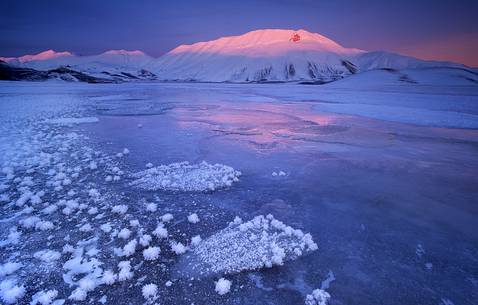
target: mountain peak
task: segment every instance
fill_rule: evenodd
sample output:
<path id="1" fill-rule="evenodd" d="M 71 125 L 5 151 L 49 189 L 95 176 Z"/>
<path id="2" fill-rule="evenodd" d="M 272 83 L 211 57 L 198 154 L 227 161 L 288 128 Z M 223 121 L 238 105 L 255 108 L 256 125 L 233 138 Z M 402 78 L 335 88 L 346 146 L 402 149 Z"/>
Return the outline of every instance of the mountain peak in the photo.
<path id="1" fill-rule="evenodd" d="M 318 33 L 312 33 L 302 29 L 297 30 L 279 29 L 262 29 L 248 32 L 243 35 L 222 37 L 212 41 L 200 42 L 190 45 L 182 45 L 169 52 L 172 54 L 185 53 L 210 53 L 222 55 L 238 55 L 251 57 L 276 56 L 298 51 L 316 51 L 349 54 L 362 52 L 360 50 L 345 48 L 336 42 Z"/>
<path id="2" fill-rule="evenodd" d="M 101 54 L 108 55 L 121 55 L 138 56 L 143 56 L 147 55 L 143 52 L 139 50 L 134 50 L 130 51 L 122 49 L 118 49 L 120 50 L 112 50 L 106 51 L 103 53 Z"/>
<path id="3" fill-rule="evenodd" d="M 26 55 L 19 57 L 0 57 L 0 60 L 2 60 L 6 62 L 14 62 L 16 61 L 22 63 L 33 61 L 38 61 L 51 59 L 61 57 L 69 56 L 73 56 L 73 54 L 69 52 L 65 51 L 66 52 L 57 52 L 51 49 L 32 55 Z"/>

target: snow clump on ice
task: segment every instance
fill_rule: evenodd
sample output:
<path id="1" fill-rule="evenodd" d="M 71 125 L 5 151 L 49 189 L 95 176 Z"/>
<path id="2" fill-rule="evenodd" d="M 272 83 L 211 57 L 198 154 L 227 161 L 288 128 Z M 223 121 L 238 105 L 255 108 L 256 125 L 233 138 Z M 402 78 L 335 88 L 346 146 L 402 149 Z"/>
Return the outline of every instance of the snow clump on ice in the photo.
<path id="1" fill-rule="evenodd" d="M 22 267 L 22 264 L 20 263 L 12 262 L 8 262 L 0 266 L 0 277 L 4 277 L 4 276 L 12 274 L 18 270 Z"/>
<path id="2" fill-rule="evenodd" d="M 194 213 L 188 216 L 188 222 L 192 223 L 194 224 L 199 222 L 200 220 L 197 214 L 195 213 Z"/>
<path id="3" fill-rule="evenodd" d="M 222 295 L 227 294 L 230 290 L 232 282 L 228 280 L 223 278 L 220 278 L 216 283 L 215 287 L 215 291 L 220 295 Z"/>
<path id="4" fill-rule="evenodd" d="M 148 247 L 147 249 L 143 250 L 143 253 L 144 259 L 149 261 L 156 260 L 159 256 L 160 251 L 160 247 Z"/>
<path id="5" fill-rule="evenodd" d="M 15 281 L 11 279 L 3 280 L 0 284 L 0 294 L 1 300 L 7 304 L 11 304 L 15 303 L 24 296 L 25 292 L 25 290 L 24 286 L 18 286 Z"/>
<path id="6" fill-rule="evenodd" d="M 166 228 L 165 228 L 163 223 L 160 223 L 157 227 L 152 233 L 152 234 L 158 238 L 167 238 L 168 236 L 168 232 Z"/>
<path id="7" fill-rule="evenodd" d="M 281 265 L 286 261 L 295 259 L 308 252 L 317 250 L 317 246 L 310 235 L 286 225 L 271 215 L 264 216 L 260 215 L 247 222 L 243 222 L 238 216 L 229 226 L 208 238 L 197 243 L 190 254 L 185 257 L 186 261 L 193 270 L 202 274 L 213 273 L 236 273 L 245 270 L 253 270 L 276 265 Z"/>
<path id="8" fill-rule="evenodd" d="M 58 295 L 58 291 L 55 289 L 51 289 L 53 290 L 44 291 L 40 291 L 33 295 L 32 298 L 31 305 L 38 305 L 36 304 L 47 305 L 52 304 Z M 56 303 L 59 304 L 60 302 Z"/>
<path id="9" fill-rule="evenodd" d="M 237 182 L 241 172 L 235 170 L 231 167 L 220 164 L 210 164 L 204 161 L 198 164 L 191 164 L 187 162 L 174 163 L 167 165 L 162 165 L 155 167 L 133 174 L 133 178 L 137 178 L 130 184 L 143 189 L 156 191 L 157 190 L 199 192 L 213 191 L 231 186 L 233 182 Z"/>
<path id="10" fill-rule="evenodd" d="M 153 284 L 147 284 L 142 287 L 142 294 L 145 299 L 148 299 L 155 298 L 157 295 L 158 288 L 157 285 Z"/>
<path id="11" fill-rule="evenodd" d="M 331 297 L 330 294 L 325 291 L 321 289 L 314 289 L 312 293 L 307 295 L 305 301 L 305 305 L 327 305 L 328 301 Z"/>
<path id="12" fill-rule="evenodd" d="M 178 255 L 183 254 L 186 252 L 187 248 L 180 242 L 172 242 L 171 245 L 171 249 L 174 253 Z"/>

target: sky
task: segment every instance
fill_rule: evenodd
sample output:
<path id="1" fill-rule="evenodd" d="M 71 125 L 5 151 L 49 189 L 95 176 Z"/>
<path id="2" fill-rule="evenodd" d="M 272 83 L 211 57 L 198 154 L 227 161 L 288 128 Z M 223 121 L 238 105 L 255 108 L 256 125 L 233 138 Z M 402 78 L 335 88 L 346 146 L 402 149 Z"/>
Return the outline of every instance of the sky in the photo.
<path id="1" fill-rule="evenodd" d="M 180 45 L 215 39 L 224 36 L 239 35 L 252 30 L 269 28 L 292 29 L 302 29 L 322 34 L 346 47 L 352 47 L 370 51 L 383 50 L 428 59 L 454 61 L 478 68 L 478 0 L 369 0 L 214 0 L 136 0 L 2 0 L 0 12 L 0 56 L 18 56 L 38 53 L 45 50 L 70 51 L 79 55 L 90 55 L 113 49 L 140 50 L 157 57 Z"/>

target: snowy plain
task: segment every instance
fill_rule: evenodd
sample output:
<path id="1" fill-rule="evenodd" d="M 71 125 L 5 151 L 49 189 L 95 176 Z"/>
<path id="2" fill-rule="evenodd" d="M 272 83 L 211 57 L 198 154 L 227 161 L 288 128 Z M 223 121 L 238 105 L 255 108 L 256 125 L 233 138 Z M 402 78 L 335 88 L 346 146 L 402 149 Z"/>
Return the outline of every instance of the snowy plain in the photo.
<path id="1" fill-rule="evenodd" d="M 3 303 L 36 304 L 326 304 L 472 304 L 478 297 L 478 235 L 476 231 L 478 187 L 478 86 L 425 85 L 376 81 L 373 73 L 364 81 L 353 77 L 327 85 L 138 83 L 93 85 L 52 82 L 38 83 L 0 82 L 0 296 Z"/>

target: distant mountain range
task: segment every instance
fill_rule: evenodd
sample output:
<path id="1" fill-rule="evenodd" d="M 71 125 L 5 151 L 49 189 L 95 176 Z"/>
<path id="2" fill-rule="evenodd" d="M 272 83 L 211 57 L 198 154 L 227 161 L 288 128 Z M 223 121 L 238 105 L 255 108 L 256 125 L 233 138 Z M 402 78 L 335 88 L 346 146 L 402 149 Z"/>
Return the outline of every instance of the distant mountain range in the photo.
<path id="1" fill-rule="evenodd" d="M 387 52 L 367 52 L 362 50 L 344 47 L 322 35 L 301 30 L 266 29 L 254 31 L 238 36 L 225 37 L 211 41 L 179 46 L 159 58 L 154 58 L 140 51 L 113 50 L 92 56 L 77 56 L 69 52 L 57 52 L 50 50 L 34 55 L 27 55 L 15 58 L 0 57 L 0 79 L 9 80 L 36 80 L 59 79 L 70 81 L 101 82 L 116 82 L 145 80 L 196 82 L 289 82 L 319 84 L 330 82 L 372 70 L 384 69 L 390 72 L 411 69 L 420 69 L 447 68 L 451 71 L 459 70 L 464 84 L 476 84 L 478 80 L 476 71 L 463 65 L 449 62 L 429 61 Z"/>

